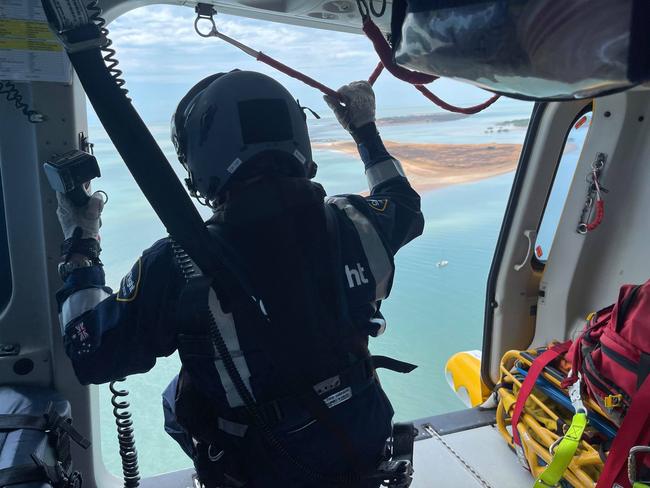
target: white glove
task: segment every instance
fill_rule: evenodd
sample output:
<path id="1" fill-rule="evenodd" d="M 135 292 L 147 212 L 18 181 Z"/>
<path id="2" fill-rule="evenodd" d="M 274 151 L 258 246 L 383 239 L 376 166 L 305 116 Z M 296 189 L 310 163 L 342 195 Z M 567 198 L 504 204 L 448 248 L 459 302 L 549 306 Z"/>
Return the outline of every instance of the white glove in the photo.
<path id="1" fill-rule="evenodd" d="M 91 198 L 85 206 L 81 207 L 77 207 L 72 203 L 70 199 L 63 194 L 57 192 L 58 208 L 56 212 L 66 240 L 71 238 L 74 232 L 77 227 L 81 228 L 82 233 L 80 237 L 82 239 L 92 238 L 99 241 L 99 230 L 101 226 L 101 215 L 105 202 L 104 192 L 99 191 L 92 194 Z"/>
<path id="2" fill-rule="evenodd" d="M 371 85 L 366 81 L 356 81 L 342 87 L 337 92 L 342 95 L 345 105 L 343 105 L 336 99 L 327 95 L 324 96 L 324 100 L 333 111 L 340 124 L 348 131 L 351 132 L 367 124 L 375 121 L 375 96 Z"/>

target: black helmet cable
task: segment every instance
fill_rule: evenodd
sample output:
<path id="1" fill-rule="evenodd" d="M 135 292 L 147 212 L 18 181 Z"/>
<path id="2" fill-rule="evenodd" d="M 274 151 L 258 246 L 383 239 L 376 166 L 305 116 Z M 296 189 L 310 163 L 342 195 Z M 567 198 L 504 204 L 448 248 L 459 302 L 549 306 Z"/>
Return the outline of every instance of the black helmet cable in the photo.
<path id="1" fill-rule="evenodd" d="M 499 95 L 494 95 L 486 101 L 478 105 L 467 107 L 459 107 L 448 103 L 438 97 L 424 85 L 434 82 L 439 77 L 412 71 L 396 65 L 392 59 L 392 50 L 384 35 L 371 18 L 370 13 L 378 17 L 384 13 L 385 5 L 377 12 L 371 0 L 372 11 L 366 0 L 356 0 L 363 20 L 363 31 L 372 43 L 380 59 L 378 64 L 367 81 L 373 85 L 385 68 L 397 78 L 411 84 L 429 100 L 444 110 L 468 115 L 477 113 L 487 108 L 499 99 Z M 197 15 L 194 21 L 194 28 L 198 35 L 205 38 L 216 37 L 237 48 L 259 61 L 326 94 L 344 103 L 344 101 L 338 92 L 301 72 L 294 69 L 284 64 L 270 56 L 247 45 L 221 32 L 217 29 L 214 17 L 216 10 L 212 5 L 200 3 L 195 8 Z M 201 30 L 200 25 L 203 21 L 207 21 L 209 30 Z"/>
<path id="2" fill-rule="evenodd" d="M 25 116 L 29 123 L 36 124 L 46 121 L 46 117 L 38 111 L 32 109 L 27 103 L 23 101 L 23 96 L 16 86 L 13 81 L 7 80 L 0 80 L 0 95 L 5 95 L 7 101 L 14 103 L 16 109 L 20 111 Z"/>

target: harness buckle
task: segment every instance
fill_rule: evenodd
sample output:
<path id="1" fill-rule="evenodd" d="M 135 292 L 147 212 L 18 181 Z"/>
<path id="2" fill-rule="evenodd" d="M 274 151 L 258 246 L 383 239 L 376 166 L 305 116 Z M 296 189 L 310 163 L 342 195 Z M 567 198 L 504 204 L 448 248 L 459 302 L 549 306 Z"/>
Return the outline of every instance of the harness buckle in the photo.
<path id="1" fill-rule="evenodd" d="M 64 46 L 65 50 L 70 54 L 98 48 L 103 48 L 107 46 L 108 42 L 107 38 L 102 32 L 99 26 L 92 22 L 87 24 L 76 27 L 66 30 L 58 31 L 57 36 Z"/>
<path id="2" fill-rule="evenodd" d="M 650 446 L 646 446 L 638 445 L 640 446 L 635 446 L 630 449 L 628 460 L 628 477 L 632 485 L 633 484 L 639 482 L 644 483 L 648 483 L 648 480 L 639 480 L 637 476 L 638 476 L 637 465 L 637 456 L 644 454 L 650 454 Z"/>
<path id="3" fill-rule="evenodd" d="M 623 398 L 622 394 L 617 394 L 615 395 L 608 395 L 603 398 L 603 402 L 605 407 L 611 409 L 621 406 L 622 402 L 623 402 Z"/>

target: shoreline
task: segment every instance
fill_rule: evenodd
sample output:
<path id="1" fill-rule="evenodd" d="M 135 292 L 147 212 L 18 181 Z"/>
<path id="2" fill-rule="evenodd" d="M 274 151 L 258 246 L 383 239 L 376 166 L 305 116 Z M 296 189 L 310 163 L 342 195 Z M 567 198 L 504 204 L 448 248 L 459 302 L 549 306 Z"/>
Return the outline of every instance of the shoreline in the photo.
<path id="1" fill-rule="evenodd" d="M 401 162 L 403 168 L 413 187 L 420 193 L 459 184 L 475 182 L 508 173 L 515 169 L 521 152 L 522 145 L 498 143 L 488 144 L 440 144 L 418 143 L 402 143 L 386 140 L 384 144 L 389 153 Z M 354 156 L 358 155 L 356 144 L 350 141 L 338 141 L 312 144 L 314 149 L 336 152 Z"/>

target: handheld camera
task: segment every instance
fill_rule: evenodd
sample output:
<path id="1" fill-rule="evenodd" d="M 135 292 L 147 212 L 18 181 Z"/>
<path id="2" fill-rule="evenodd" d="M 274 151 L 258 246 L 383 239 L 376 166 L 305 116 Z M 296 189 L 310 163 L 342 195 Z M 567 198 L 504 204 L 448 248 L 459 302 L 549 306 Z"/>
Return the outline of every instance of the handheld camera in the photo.
<path id="1" fill-rule="evenodd" d="M 71 200 L 74 205 L 80 207 L 87 204 L 90 196 L 87 190 L 89 182 L 93 179 L 101 176 L 99 167 L 96 159 L 92 154 L 79 150 L 72 150 L 54 158 L 44 163 L 44 170 L 49 183 L 54 190 L 63 194 Z"/>

